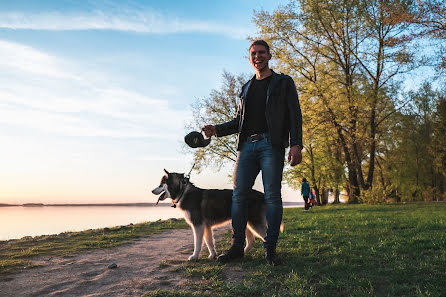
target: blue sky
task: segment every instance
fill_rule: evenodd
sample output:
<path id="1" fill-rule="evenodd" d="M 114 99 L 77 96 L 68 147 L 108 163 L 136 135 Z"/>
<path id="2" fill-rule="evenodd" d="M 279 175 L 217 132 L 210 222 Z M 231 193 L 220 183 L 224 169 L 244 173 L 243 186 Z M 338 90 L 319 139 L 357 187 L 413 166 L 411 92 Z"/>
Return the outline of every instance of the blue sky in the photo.
<path id="1" fill-rule="evenodd" d="M 182 148 L 186 121 L 191 118 L 190 105 L 198 98 L 202 98 L 221 85 L 223 70 L 236 74 L 253 72 L 247 59 L 248 36 L 255 36 L 256 29 L 252 22 L 253 10 L 265 9 L 271 11 L 287 1 L 3 1 L 0 4 L 0 203 L 50 202 L 145 202 L 154 200 L 149 190 L 158 184 L 163 168 L 173 171 L 188 172 L 193 156 L 185 154 Z M 232 167 L 228 167 L 221 172 L 206 171 L 199 175 L 194 174 L 191 179 L 200 187 L 231 187 L 227 177 Z"/>

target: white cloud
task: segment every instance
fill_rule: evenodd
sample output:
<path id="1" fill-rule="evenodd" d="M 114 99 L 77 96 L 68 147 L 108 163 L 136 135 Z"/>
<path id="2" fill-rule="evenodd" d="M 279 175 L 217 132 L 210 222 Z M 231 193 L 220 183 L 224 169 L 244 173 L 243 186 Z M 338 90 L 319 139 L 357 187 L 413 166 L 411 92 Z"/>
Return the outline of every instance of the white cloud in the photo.
<path id="1" fill-rule="evenodd" d="M 158 138 L 165 139 L 174 135 L 183 130 L 184 121 L 189 117 L 188 111 L 179 111 L 169 108 L 167 100 L 155 98 L 116 86 L 110 86 L 107 81 L 106 74 L 101 74 L 101 78 L 97 79 L 98 73 L 92 73 L 87 69 L 77 69 L 77 65 L 71 63 L 24 45 L 10 42 L 0 41 L 0 105 L 0 123 L 40 130 L 49 133 L 67 136 L 89 136 L 151 138 Z M 169 124 L 165 125 L 167 119 Z"/>
<path id="2" fill-rule="evenodd" d="M 35 50 L 28 46 L 0 40 L 0 67 L 3 73 L 6 70 L 13 70 L 21 72 L 25 72 L 31 74 L 62 78 L 79 79 L 75 76 L 70 76 L 66 71 L 62 71 L 61 67 L 56 65 L 62 63 L 56 59 L 56 58 Z"/>
<path id="3" fill-rule="evenodd" d="M 252 33 L 245 27 L 232 26 L 227 23 L 219 23 L 211 21 L 191 20 L 185 20 L 174 17 L 166 16 L 156 12 L 147 10 L 141 12 L 137 11 L 121 10 L 118 15 L 101 11 L 96 11 L 86 14 L 82 14 L 51 12 L 30 13 L 16 12 L 6 12 L 0 13 L 0 28 L 15 29 L 46 30 L 108 30 L 127 31 L 157 34 L 165 34 L 189 32 L 202 32 L 207 33 L 222 34 L 234 39 L 243 39 L 247 36 Z"/>

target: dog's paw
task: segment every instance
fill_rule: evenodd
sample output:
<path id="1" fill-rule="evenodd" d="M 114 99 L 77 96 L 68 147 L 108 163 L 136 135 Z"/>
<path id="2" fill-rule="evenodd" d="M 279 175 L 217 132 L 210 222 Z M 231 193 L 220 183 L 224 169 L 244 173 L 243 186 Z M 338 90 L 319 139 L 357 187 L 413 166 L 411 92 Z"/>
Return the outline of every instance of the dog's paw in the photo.
<path id="1" fill-rule="evenodd" d="M 207 257 L 210 259 L 214 259 L 214 261 L 217 257 L 217 255 L 215 254 L 211 254 Z"/>
<path id="2" fill-rule="evenodd" d="M 198 260 L 198 256 L 192 255 L 188 258 L 188 261 L 197 261 Z"/>

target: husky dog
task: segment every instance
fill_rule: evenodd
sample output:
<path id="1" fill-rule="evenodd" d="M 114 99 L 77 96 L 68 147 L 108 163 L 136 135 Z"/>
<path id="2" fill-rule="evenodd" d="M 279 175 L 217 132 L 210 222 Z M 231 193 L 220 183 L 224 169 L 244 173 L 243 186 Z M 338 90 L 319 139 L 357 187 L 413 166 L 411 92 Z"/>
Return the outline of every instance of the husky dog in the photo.
<path id="1" fill-rule="evenodd" d="M 156 204 L 160 201 L 171 198 L 173 207 L 178 206 L 184 213 L 185 219 L 192 229 L 194 236 L 194 250 L 192 255 L 187 259 L 190 261 L 198 259 L 202 245 L 203 235 L 210 254 L 208 258 L 216 258 L 215 243 L 213 235 L 213 227 L 223 224 L 231 220 L 232 190 L 202 189 L 194 186 L 184 174 L 174 173 L 170 173 L 164 169 L 165 174 L 162 178 L 159 186 L 152 190 L 152 194 L 160 195 Z M 248 205 L 248 217 L 246 233 L 246 239 L 247 243 L 244 252 L 247 253 L 252 247 L 256 235 L 263 241 L 266 234 L 267 227 L 265 202 L 263 193 L 253 190 L 250 195 L 247 201 Z"/>

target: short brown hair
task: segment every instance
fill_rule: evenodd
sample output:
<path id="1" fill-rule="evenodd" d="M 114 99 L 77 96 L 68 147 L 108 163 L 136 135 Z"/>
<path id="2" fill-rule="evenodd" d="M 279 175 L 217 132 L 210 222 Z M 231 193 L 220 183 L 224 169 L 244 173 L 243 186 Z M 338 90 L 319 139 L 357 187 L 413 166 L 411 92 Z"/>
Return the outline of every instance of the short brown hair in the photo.
<path id="1" fill-rule="evenodd" d="M 270 48 L 267 42 L 263 40 L 262 40 L 258 39 L 260 40 L 255 40 L 251 43 L 249 49 L 247 50 L 249 50 L 255 45 L 260 45 L 265 47 L 267 51 L 267 53 L 270 53 Z"/>

